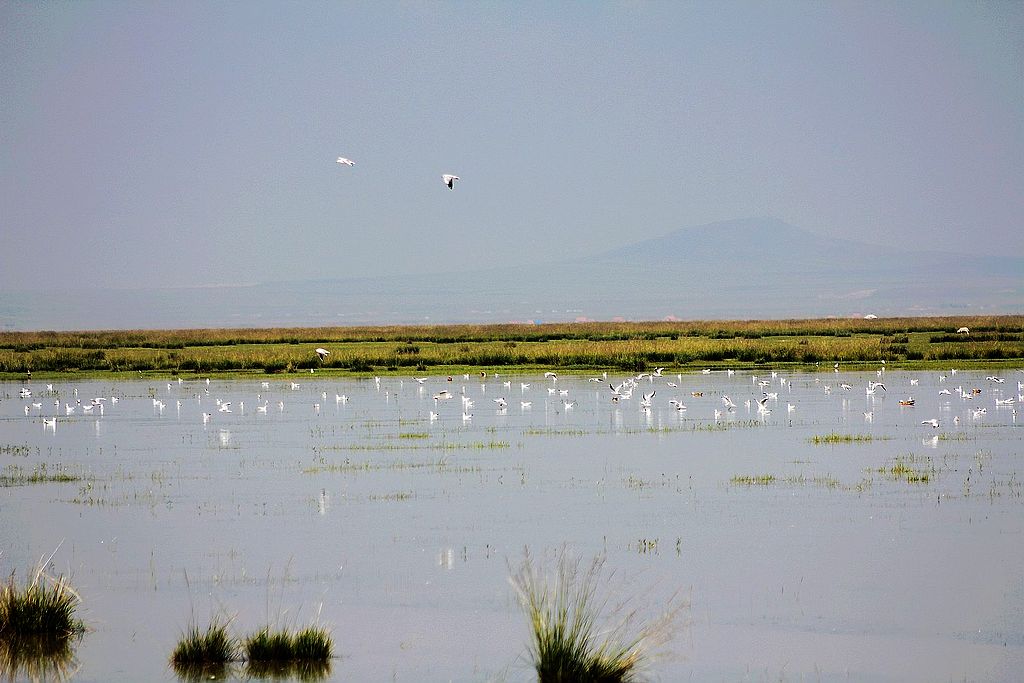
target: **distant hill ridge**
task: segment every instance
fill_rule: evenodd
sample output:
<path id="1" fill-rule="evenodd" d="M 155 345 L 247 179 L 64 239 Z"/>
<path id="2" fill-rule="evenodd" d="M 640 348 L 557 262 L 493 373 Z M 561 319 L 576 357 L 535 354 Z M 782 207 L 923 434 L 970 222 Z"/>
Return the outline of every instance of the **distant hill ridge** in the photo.
<path id="1" fill-rule="evenodd" d="M 326 325 L 506 322 L 512 320 L 570 321 L 578 318 L 652 320 L 671 316 L 684 319 L 751 319 L 878 315 L 883 316 L 1024 313 L 1024 259 L 999 256 L 963 256 L 952 251 L 900 250 L 827 237 L 772 218 L 746 218 L 690 227 L 590 256 L 517 267 L 499 267 L 467 273 L 446 273 L 447 277 L 419 274 L 263 283 L 247 287 L 68 291 L 19 293 L 0 306 L 0 329 L 87 329 L 308 326 Z"/>

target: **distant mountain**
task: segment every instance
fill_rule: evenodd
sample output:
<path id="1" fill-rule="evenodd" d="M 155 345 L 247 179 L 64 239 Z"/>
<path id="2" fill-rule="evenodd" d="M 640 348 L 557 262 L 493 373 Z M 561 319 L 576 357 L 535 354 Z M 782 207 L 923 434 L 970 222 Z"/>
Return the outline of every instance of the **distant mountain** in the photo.
<path id="1" fill-rule="evenodd" d="M 245 287 L 91 291 L 5 293 L 0 299 L 0 329 L 80 329 L 243 326 L 247 327 L 529 321 L 561 321 L 578 319 L 658 319 L 673 316 L 683 319 L 765 318 L 880 315 L 938 315 L 1020 313 L 1024 308 L 1024 258 L 964 256 L 946 252 L 896 250 L 828 237 L 769 218 L 750 218 L 691 227 L 591 256 L 529 266 L 458 273 L 267 283 Z"/>

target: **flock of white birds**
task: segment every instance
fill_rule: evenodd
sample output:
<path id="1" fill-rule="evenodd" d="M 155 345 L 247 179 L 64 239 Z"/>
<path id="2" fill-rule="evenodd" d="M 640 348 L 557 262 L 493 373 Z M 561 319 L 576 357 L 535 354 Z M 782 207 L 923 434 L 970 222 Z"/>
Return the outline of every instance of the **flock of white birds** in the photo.
<path id="1" fill-rule="evenodd" d="M 746 386 L 748 394 L 735 400 L 721 389 L 705 392 L 696 378 L 714 372 L 707 368 L 698 375 L 687 376 L 688 391 L 679 389 L 684 383 L 684 374 L 665 375 L 665 367 L 612 380 L 607 372 L 588 378 L 587 401 L 606 402 L 619 410 L 632 402 L 638 411 L 649 415 L 652 410 L 670 410 L 683 417 L 691 406 L 699 405 L 700 416 L 717 422 L 743 415 L 763 421 L 775 411 L 785 410 L 786 418 L 793 419 L 808 391 L 817 392 L 819 396 L 841 395 L 844 408 L 849 409 L 852 399 L 862 390 L 865 403 L 864 422 L 871 423 L 891 392 L 903 391 L 896 400 L 900 411 L 913 409 L 919 403 L 912 395 L 920 389 L 921 377 L 901 373 L 899 382 L 908 382 L 906 387 L 886 387 L 884 364 L 877 372 L 878 380 L 869 379 L 860 390 L 851 383 L 857 375 L 840 374 L 838 363 L 831 374 L 799 375 L 799 383 L 777 371 L 750 376 L 750 386 L 734 381 L 729 390 Z M 498 374 L 449 376 L 373 379 L 376 392 L 386 403 L 410 397 L 406 378 L 415 398 L 431 408 L 426 417 L 432 423 L 442 418 L 472 422 L 476 401 L 486 401 L 498 415 L 505 414 L 515 402 L 523 413 L 532 409 L 535 400 L 545 400 L 544 408 L 567 413 L 577 407 L 583 398 L 579 377 L 565 388 L 556 372 L 550 371 L 532 382 L 521 376 L 514 381 Z M 986 378 L 987 387 L 956 385 L 957 369 L 937 375 L 938 401 L 932 402 L 945 417 L 927 416 L 919 424 L 934 429 L 958 425 L 962 419 L 983 420 L 990 407 L 1008 411 L 1016 423 L 1016 404 L 1024 401 L 1024 382 L 1016 381 L 1016 394 L 1005 386 L 1006 378 L 991 375 Z M 116 406 L 125 394 L 80 399 L 77 387 L 62 403 L 61 394 L 49 383 L 38 398 L 27 385 L 19 391 L 25 416 L 42 417 L 44 429 L 56 429 L 58 416 L 89 415 L 99 417 Z M 166 384 L 166 398 L 150 396 L 155 414 L 161 415 L 171 404 L 180 417 L 185 404 L 199 406 L 203 425 L 211 422 L 218 415 L 246 412 L 246 401 L 228 402 L 211 394 L 210 379 L 187 382 L 181 378 Z M 270 381 L 263 381 L 250 406 L 259 414 L 267 414 L 273 406 L 263 393 L 272 390 Z M 329 400 L 328 391 L 321 391 L 311 408 L 316 415 Z M 351 397 L 336 392 L 333 398 L 336 405 L 348 405 Z M 304 385 L 290 380 L 283 387 L 297 393 Z M 322 361 L 331 351 L 319 347 L 314 351 Z M 276 400 L 275 411 L 284 412 L 285 400 Z M 713 371 L 733 377 L 737 371 L 726 369 Z M 469 390 L 471 378 L 479 381 L 479 390 Z"/>
<path id="2" fill-rule="evenodd" d="M 454 189 L 455 182 L 460 180 L 459 176 L 452 174 L 446 174 L 441 175 L 443 183 L 451 190 Z M 355 165 L 354 161 L 345 157 L 338 156 L 336 163 L 351 167 Z"/>

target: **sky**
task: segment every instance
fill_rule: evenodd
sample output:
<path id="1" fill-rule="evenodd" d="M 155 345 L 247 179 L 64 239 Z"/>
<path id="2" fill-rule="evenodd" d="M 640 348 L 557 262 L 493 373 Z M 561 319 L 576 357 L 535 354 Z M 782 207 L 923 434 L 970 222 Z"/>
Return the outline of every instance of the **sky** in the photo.
<path id="1" fill-rule="evenodd" d="M 447 274 L 593 254 L 690 226 L 750 216 L 770 216 L 821 234 L 897 249 L 918 248 L 1024 257 L 1024 2 L 345 2 L 0 2 L 0 289 L 184 287 L 409 273 Z M 441 183 L 442 172 L 461 176 L 452 192 Z M 334 163 L 338 155 L 353 159 L 354 168 Z"/>

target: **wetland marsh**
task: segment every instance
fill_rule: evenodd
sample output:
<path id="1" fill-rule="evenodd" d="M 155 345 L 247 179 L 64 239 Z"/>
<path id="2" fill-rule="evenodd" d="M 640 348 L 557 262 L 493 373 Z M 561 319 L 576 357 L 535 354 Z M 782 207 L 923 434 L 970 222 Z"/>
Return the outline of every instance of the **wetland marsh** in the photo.
<path id="1" fill-rule="evenodd" d="M 178 680 L 167 659 L 188 624 L 227 618 L 238 632 L 320 625 L 332 633 L 335 657 L 316 680 L 531 680 L 529 629 L 508 579 L 527 547 L 535 557 L 567 547 L 583 558 L 600 556 L 619 581 L 612 601 L 633 601 L 641 617 L 653 619 L 674 594 L 687 599 L 678 634 L 647 667 L 653 680 L 854 680 L 858 681 L 1011 680 L 1024 666 L 1024 460 L 1016 399 L 1024 373 L 1014 368 L 905 371 L 875 367 L 846 371 L 761 370 L 644 376 L 629 397 L 613 401 L 610 387 L 636 375 L 620 371 L 551 377 L 532 371 L 499 376 L 388 374 L 380 379 L 312 375 L 256 378 L 60 378 L 0 384 L 0 530 L 3 571 L 23 571 L 59 546 L 49 570 L 70 577 L 83 602 L 79 615 L 90 629 L 74 648 L 74 681 Z M 653 392 L 650 410 L 640 409 L 641 395 Z M 229 678 L 253 675 L 228 668 Z M 869 381 L 886 385 L 868 395 Z"/>

